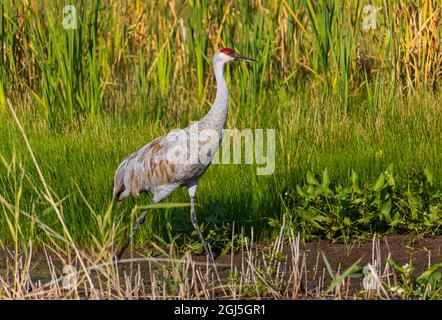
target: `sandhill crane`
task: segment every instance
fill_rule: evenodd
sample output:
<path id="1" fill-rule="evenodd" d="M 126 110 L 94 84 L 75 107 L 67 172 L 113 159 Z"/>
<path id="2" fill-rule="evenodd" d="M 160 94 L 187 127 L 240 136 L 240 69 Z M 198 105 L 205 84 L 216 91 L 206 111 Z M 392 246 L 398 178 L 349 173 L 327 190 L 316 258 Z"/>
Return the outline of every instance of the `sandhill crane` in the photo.
<path id="1" fill-rule="evenodd" d="M 138 150 L 128 155 L 121 163 L 115 173 L 113 195 L 117 202 L 130 195 L 137 197 L 141 192 L 153 192 L 153 203 L 157 203 L 168 196 L 177 188 L 181 186 L 188 186 L 188 191 L 191 203 L 190 213 L 191 221 L 203 246 L 205 253 L 213 263 L 213 257 L 201 233 L 195 211 L 194 199 L 199 179 L 207 169 L 221 143 L 223 131 L 225 127 L 228 110 L 228 92 L 224 76 L 224 68 L 225 64 L 232 61 L 241 60 L 248 62 L 257 62 L 253 59 L 244 57 L 229 48 L 222 48 L 214 55 L 213 64 L 217 87 L 216 98 L 209 112 L 199 121 L 179 131 L 174 131 L 155 139 Z M 146 210 L 141 213 L 131 234 L 126 242 L 115 257 L 116 261 L 120 259 L 132 239 L 144 221 L 148 211 Z"/>

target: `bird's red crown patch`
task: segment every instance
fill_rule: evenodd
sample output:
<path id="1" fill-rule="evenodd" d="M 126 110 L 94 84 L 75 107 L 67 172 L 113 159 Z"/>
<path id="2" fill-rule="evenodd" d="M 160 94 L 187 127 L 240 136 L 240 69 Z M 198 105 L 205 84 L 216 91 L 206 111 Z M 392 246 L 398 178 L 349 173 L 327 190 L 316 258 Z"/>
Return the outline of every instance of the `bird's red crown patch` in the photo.
<path id="1" fill-rule="evenodd" d="M 233 57 L 234 55 L 235 57 L 235 51 L 233 49 L 227 48 L 221 48 L 220 51 L 221 52 L 225 54 Z"/>

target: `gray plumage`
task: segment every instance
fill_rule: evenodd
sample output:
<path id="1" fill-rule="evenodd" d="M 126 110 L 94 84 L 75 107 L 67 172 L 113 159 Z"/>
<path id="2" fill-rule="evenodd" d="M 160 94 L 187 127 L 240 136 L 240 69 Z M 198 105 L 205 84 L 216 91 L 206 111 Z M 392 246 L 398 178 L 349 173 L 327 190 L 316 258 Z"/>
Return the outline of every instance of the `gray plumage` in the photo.
<path id="1" fill-rule="evenodd" d="M 189 193 L 191 200 L 191 219 L 206 253 L 213 262 L 212 256 L 199 229 L 194 207 L 194 198 L 199 179 L 207 169 L 219 148 L 228 113 L 228 93 L 224 75 L 224 67 L 227 62 L 238 60 L 253 61 L 255 60 L 240 56 L 231 49 L 223 48 L 213 57 L 213 63 L 217 86 L 217 92 L 214 104 L 204 118 L 184 129 L 171 132 L 152 141 L 126 157 L 121 163 L 115 173 L 113 194 L 117 202 L 131 195 L 135 197 L 142 192 L 151 192 L 154 196 L 152 202 L 156 203 L 167 197 L 171 193 L 180 186 L 185 185 L 189 187 Z M 143 222 L 147 212 L 143 212 L 137 221 L 135 228 L 128 241 L 116 256 L 117 260 L 121 257 L 130 240 Z"/>

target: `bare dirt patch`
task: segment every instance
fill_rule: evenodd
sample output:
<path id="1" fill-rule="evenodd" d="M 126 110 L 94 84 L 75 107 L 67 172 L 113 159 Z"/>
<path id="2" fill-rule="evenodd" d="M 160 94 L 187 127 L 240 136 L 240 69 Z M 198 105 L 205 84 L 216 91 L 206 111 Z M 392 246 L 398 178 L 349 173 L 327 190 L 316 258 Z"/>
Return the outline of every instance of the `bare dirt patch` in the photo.
<path id="1" fill-rule="evenodd" d="M 287 298 L 294 296 L 298 298 L 318 298 L 328 285 L 331 279 L 325 270 L 325 266 L 321 253 L 325 255 L 333 268 L 333 272 L 340 273 L 359 260 L 358 264 L 362 267 L 368 264 L 376 264 L 384 269 L 388 258 L 392 258 L 401 264 L 410 263 L 416 268 L 416 275 L 420 274 L 432 264 L 442 263 L 442 236 L 430 238 L 415 240 L 410 236 L 386 236 L 378 240 L 359 244 L 333 243 L 329 241 L 312 241 L 299 244 L 300 267 L 294 265 L 293 245 L 281 245 L 279 252 L 279 257 L 285 257 L 281 265 L 281 278 L 290 279 L 287 275 L 296 268 L 302 273 L 302 280 L 297 288 L 287 286 L 279 292 L 273 292 L 273 297 L 281 296 Z M 118 268 L 123 283 L 133 283 L 143 278 L 148 289 L 152 284 L 152 269 L 159 269 L 181 259 L 183 264 L 193 264 L 207 270 L 206 260 L 204 256 L 193 256 L 185 258 L 179 255 L 174 258 L 157 259 L 152 264 L 152 260 L 143 260 L 146 256 L 146 249 L 140 248 L 127 252 L 123 259 L 129 261 L 134 258 L 133 262 L 121 263 Z M 231 280 L 232 270 L 236 269 L 240 272 L 249 272 L 255 268 L 261 268 L 268 273 L 270 269 L 265 269 L 265 255 L 271 255 L 272 250 L 279 246 L 275 243 L 271 244 L 259 243 L 250 250 L 243 250 L 237 253 L 216 258 L 217 270 L 216 279 L 211 275 L 212 279 L 207 279 L 207 283 L 218 283 L 218 287 L 223 285 L 228 286 Z M 34 250 L 29 269 L 32 281 L 46 283 L 54 280 L 54 270 L 59 277 L 67 261 L 76 266 L 76 259 L 41 250 Z M 14 253 L 10 250 L 1 250 L 0 255 L 0 276 L 7 279 L 7 273 L 13 271 Z M 353 296 L 362 289 L 362 278 L 350 281 L 343 297 Z M 236 298 L 216 289 L 211 297 L 228 298 Z M 247 266 L 250 253 L 254 255 L 254 267 Z M 183 269 L 180 267 L 169 273 L 171 278 L 176 277 L 175 271 Z M 186 277 L 190 277 L 190 273 L 182 273 L 180 282 Z M 127 277 L 127 275 L 133 275 L 137 273 L 140 279 Z M 296 291 L 296 295 L 292 295 L 292 291 Z"/>

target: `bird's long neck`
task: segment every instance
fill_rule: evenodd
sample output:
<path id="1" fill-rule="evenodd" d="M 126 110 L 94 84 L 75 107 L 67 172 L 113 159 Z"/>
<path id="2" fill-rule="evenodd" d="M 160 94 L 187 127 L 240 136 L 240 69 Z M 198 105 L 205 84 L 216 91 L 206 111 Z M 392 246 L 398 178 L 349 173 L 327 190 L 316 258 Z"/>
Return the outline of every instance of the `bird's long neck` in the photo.
<path id="1" fill-rule="evenodd" d="M 228 92 L 226 83 L 224 77 L 224 63 L 218 62 L 214 64 L 214 70 L 216 81 L 217 87 L 217 91 L 215 100 L 210 110 L 202 120 L 204 122 L 210 122 L 211 127 L 215 128 L 220 130 L 224 128 L 228 112 Z"/>

